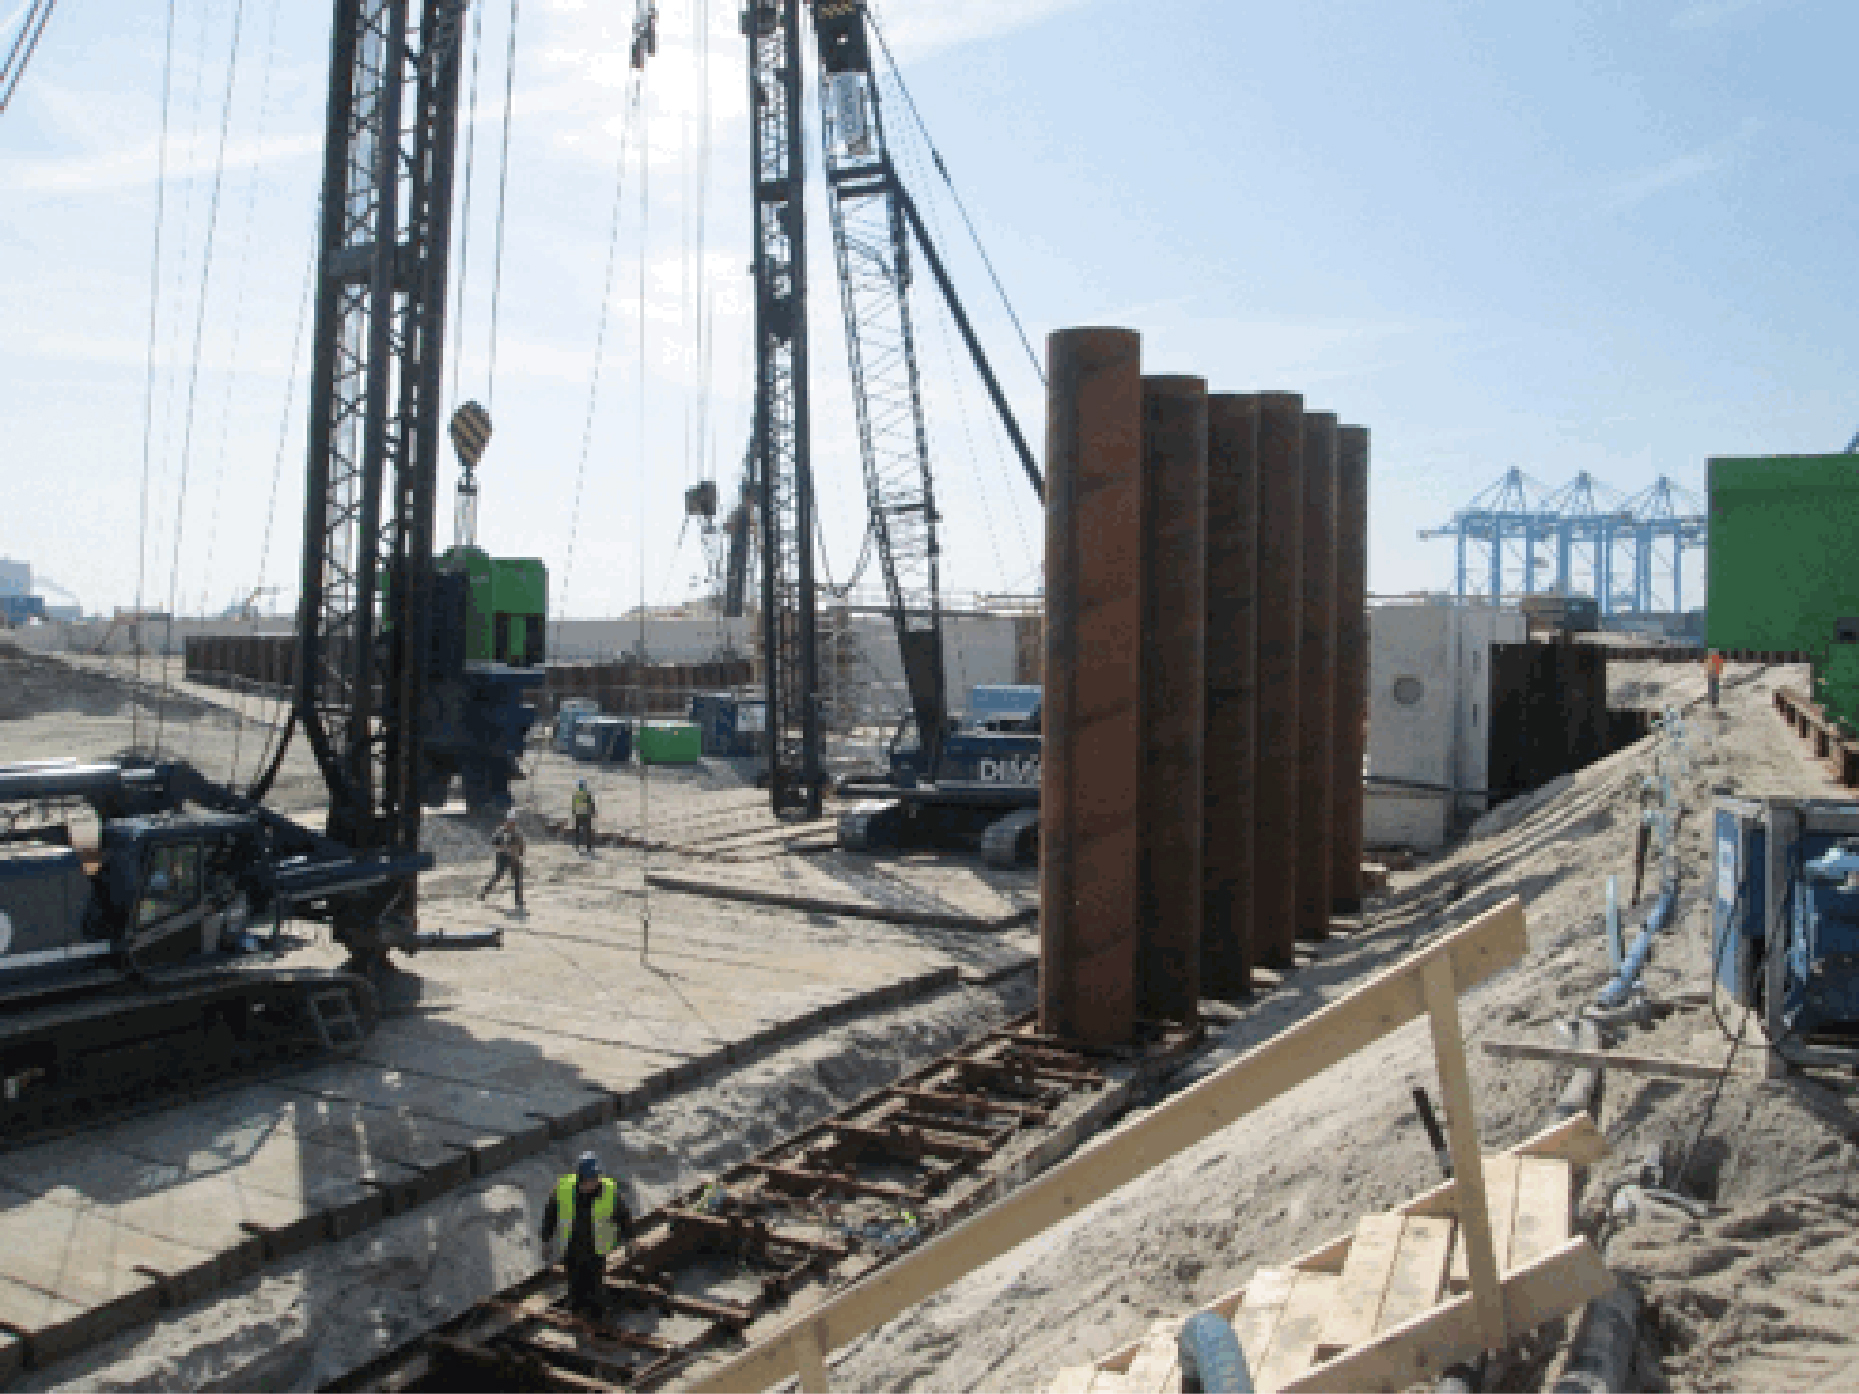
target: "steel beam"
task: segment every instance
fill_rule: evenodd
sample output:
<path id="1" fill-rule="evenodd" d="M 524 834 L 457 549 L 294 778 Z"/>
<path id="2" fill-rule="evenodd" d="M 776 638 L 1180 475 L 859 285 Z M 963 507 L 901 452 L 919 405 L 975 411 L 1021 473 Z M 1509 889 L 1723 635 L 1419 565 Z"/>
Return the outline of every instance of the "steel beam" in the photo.
<path id="1" fill-rule="evenodd" d="M 1270 968 L 1292 965 L 1296 929 L 1298 841 L 1300 587 L 1303 507 L 1303 398 L 1296 393 L 1272 392 L 1260 395 L 1259 464 L 1257 679 L 1257 780 L 1255 798 L 1253 937 L 1256 964 Z"/>
<path id="2" fill-rule="evenodd" d="M 1321 940 L 1328 934 L 1332 872 L 1333 741 L 1336 564 L 1337 418 L 1331 413 L 1308 413 L 1304 420 L 1302 562 L 1300 576 L 1299 717 L 1299 776 L 1297 836 L 1298 938 Z"/>
<path id="3" fill-rule="evenodd" d="M 1254 799 L 1256 746 L 1259 398 L 1250 395 L 1216 394 L 1209 398 L 1206 529 L 1205 686 L 1203 785 L 1201 991 L 1223 1000 L 1246 995 L 1251 989 L 1254 858 Z"/>
<path id="4" fill-rule="evenodd" d="M 1140 842 L 1137 819 L 1142 765 L 1141 697 L 1143 488 L 1141 471 L 1142 395 L 1139 336 L 1121 328 L 1061 329 L 1049 337 L 1044 751 L 1042 781 L 1040 1030 L 1095 1045 L 1126 1042 L 1134 1035 Z"/>
<path id="5" fill-rule="evenodd" d="M 1138 1005 L 1145 1018 L 1195 1021 L 1200 993 L 1201 930 L 1206 497 L 1207 493 L 1208 399 L 1205 380 L 1186 376 L 1155 376 L 1142 379 L 1143 557 L 1144 641 L 1142 645 L 1141 934 L 1138 953 Z"/>

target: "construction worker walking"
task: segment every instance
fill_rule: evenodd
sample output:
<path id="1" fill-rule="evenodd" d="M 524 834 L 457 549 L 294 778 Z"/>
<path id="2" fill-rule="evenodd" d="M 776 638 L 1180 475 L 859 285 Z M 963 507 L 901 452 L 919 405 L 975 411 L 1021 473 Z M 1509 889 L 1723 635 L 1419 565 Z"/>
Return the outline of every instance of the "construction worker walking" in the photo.
<path id="1" fill-rule="evenodd" d="M 1724 666 L 1724 660 L 1721 653 L 1713 649 L 1709 652 L 1706 662 L 1707 690 L 1709 705 L 1713 710 L 1718 708 L 1720 695 L 1721 678 Z"/>
<path id="2" fill-rule="evenodd" d="M 632 1218 L 614 1179 L 602 1176 L 598 1157 L 591 1151 L 582 1154 L 573 1173 L 561 1177 L 545 1206 L 540 1235 L 545 1244 L 556 1241 L 556 1259 L 564 1265 L 570 1281 L 570 1305 L 574 1311 L 598 1317 L 605 1309 L 603 1281 L 607 1256 L 633 1229 Z"/>
<path id="3" fill-rule="evenodd" d="M 594 851 L 593 824 L 597 809 L 594 799 L 588 787 L 587 780 L 579 780 L 571 799 L 571 807 L 573 830 L 573 846 L 580 851 L 584 842 L 587 853 L 591 855 Z"/>
<path id="4" fill-rule="evenodd" d="M 526 848 L 525 840 L 517 825 L 515 812 L 511 811 L 492 837 L 491 842 L 496 854 L 495 870 L 481 890 L 479 899 L 483 901 L 508 873 L 513 882 L 516 909 L 524 909 L 523 888 L 523 859 Z"/>

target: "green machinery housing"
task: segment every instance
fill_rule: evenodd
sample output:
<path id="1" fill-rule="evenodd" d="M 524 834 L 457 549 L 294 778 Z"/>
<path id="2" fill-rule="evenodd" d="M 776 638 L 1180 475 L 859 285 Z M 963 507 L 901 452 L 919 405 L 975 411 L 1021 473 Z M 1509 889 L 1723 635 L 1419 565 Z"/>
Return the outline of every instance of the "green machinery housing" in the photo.
<path id="1" fill-rule="evenodd" d="M 1711 458 L 1708 478 L 1709 510 L 1707 643 L 1716 650 L 1793 650 L 1808 654 L 1813 666 L 1813 698 L 1852 735 L 1859 735 L 1859 454 Z"/>
<path id="2" fill-rule="evenodd" d="M 451 547 L 435 563 L 431 655 L 426 712 L 422 730 L 424 753 L 422 798 L 432 807 L 443 802 L 453 776 L 462 778 L 467 805 L 474 810 L 508 808 L 510 780 L 521 777 L 519 759 L 537 710 L 524 699 L 545 683 L 545 627 L 548 603 L 546 566 L 535 558 L 494 558 L 475 546 Z"/>

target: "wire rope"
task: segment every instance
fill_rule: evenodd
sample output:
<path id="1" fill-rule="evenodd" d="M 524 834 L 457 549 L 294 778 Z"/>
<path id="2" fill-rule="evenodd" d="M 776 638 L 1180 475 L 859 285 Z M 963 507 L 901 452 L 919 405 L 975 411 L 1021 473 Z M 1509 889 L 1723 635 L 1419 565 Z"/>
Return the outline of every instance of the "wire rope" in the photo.
<path id="1" fill-rule="evenodd" d="M 511 0 L 509 30 L 506 54 L 505 89 L 499 167 L 498 198 L 496 215 L 486 392 L 486 410 L 494 408 L 502 270 L 504 255 L 509 158 L 519 17 L 519 0 Z"/>
<path id="2" fill-rule="evenodd" d="M 458 218 L 459 234 L 458 268 L 454 295 L 452 365 L 452 400 L 456 404 L 460 396 L 470 244 L 472 199 L 483 30 L 484 5 L 475 5 L 473 9 L 473 19 L 470 74 L 468 88 L 464 173 Z"/>
<path id="3" fill-rule="evenodd" d="M 172 647 L 175 606 L 177 602 L 193 426 L 213 263 L 213 246 L 216 235 L 228 137 L 236 79 L 245 0 L 235 4 L 229 50 L 226 87 L 201 265 L 200 293 L 196 308 L 193 354 L 189 374 L 175 510 L 175 522 L 170 563 L 167 618 L 163 644 L 163 682 L 157 702 L 156 746 L 159 751 L 171 684 L 169 654 Z"/>
<path id="4" fill-rule="evenodd" d="M 648 114 L 640 101 L 639 124 L 639 254 L 637 296 L 638 334 L 638 394 L 636 471 L 640 525 L 638 529 L 638 650 L 633 668 L 636 687 L 634 756 L 639 772 L 640 835 L 639 839 L 641 964 L 649 962 L 651 927 L 651 894 L 649 860 L 650 777 L 643 747 L 646 725 L 644 676 L 647 614 L 646 577 L 647 529 L 643 524 L 648 481 L 646 454 L 647 358 L 646 353 L 650 151 Z"/>
<path id="5" fill-rule="evenodd" d="M 0 66 L 0 113 L 6 110 L 35 51 L 45 28 L 57 4 L 57 0 L 32 0 L 19 32 L 4 64 Z"/>
<path id="6" fill-rule="evenodd" d="M 144 608 L 152 462 L 156 354 L 160 304 L 162 235 L 166 203 L 168 146 L 172 91 L 173 51 L 176 23 L 176 0 L 168 0 L 165 38 L 153 242 L 150 278 L 150 298 L 145 377 L 142 467 L 140 490 L 134 644 L 135 695 L 131 703 L 131 748 L 139 748 L 142 673 L 141 614 Z"/>
<path id="7" fill-rule="evenodd" d="M 1043 384 L 1046 380 L 1044 370 L 971 219 L 942 157 L 903 79 L 901 71 L 879 25 L 874 7 L 867 3 L 866 12 L 871 30 L 878 40 L 894 79 L 915 124 L 921 133 L 935 167 L 948 188 L 1002 303 L 1014 325 L 1026 355 Z"/>

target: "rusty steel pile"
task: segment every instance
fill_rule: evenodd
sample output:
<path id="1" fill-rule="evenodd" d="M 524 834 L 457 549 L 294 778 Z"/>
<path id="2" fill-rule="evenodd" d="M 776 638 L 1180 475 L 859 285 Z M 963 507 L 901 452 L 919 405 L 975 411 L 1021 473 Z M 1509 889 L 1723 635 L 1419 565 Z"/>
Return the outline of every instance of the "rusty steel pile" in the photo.
<path id="1" fill-rule="evenodd" d="M 1041 869 L 1042 939 L 1041 1030 L 1098 1046 L 1132 1040 L 1142 1020 L 1193 1020 L 1201 996 L 1236 997 L 1251 991 L 1253 969 L 1291 967 L 1296 941 L 1325 938 L 1333 914 L 1359 908 L 1367 683 L 1366 562 L 1368 434 L 1286 392 L 1212 393 L 1200 377 L 1142 375 L 1139 335 L 1123 328 L 1061 330 L 1049 338 L 1046 670 Z"/>

